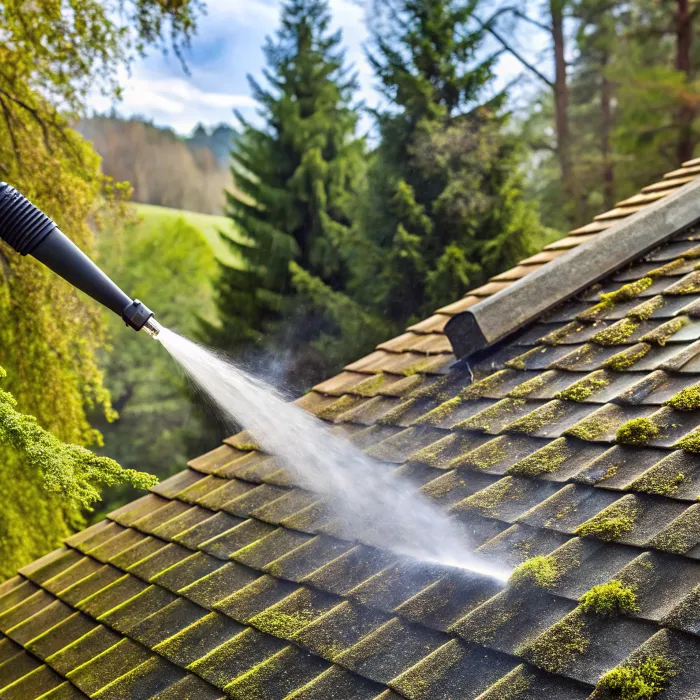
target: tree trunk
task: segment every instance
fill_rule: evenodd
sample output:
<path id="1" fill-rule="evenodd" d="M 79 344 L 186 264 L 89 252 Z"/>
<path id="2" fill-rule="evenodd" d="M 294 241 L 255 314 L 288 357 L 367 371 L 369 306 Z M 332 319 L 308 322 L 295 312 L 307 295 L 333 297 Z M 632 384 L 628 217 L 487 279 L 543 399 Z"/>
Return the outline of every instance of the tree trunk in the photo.
<path id="1" fill-rule="evenodd" d="M 569 116 L 568 112 L 569 100 L 565 54 L 564 23 L 563 12 L 565 0 L 550 0 L 550 5 L 555 71 L 554 89 L 555 123 L 557 142 L 557 154 L 561 171 L 563 186 L 569 203 L 576 206 L 577 202 L 571 159 L 571 141 L 569 127 Z"/>
<path id="2" fill-rule="evenodd" d="M 603 73 L 601 89 L 601 144 L 603 188 L 604 200 L 606 207 L 611 208 L 614 206 L 615 198 L 615 187 L 614 166 L 612 156 L 611 139 L 612 123 L 612 85 L 609 79 L 605 76 L 604 72 L 606 67 L 607 60 L 604 60 L 602 67 Z"/>
<path id="3" fill-rule="evenodd" d="M 689 85 L 692 75 L 691 62 L 692 22 L 690 8 L 690 0 L 677 0 L 676 17 L 676 68 L 685 74 L 687 84 Z M 694 145 L 693 123 L 695 115 L 693 106 L 684 103 L 680 108 L 678 114 L 679 136 L 677 147 L 677 156 L 679 164 L 693 157 Z"/>

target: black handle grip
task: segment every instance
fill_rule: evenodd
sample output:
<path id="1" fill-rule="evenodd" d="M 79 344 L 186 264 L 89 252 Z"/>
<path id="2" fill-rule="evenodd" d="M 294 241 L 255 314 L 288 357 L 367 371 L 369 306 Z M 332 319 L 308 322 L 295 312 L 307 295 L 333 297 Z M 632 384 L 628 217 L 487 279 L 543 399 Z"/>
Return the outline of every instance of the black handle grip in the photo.
<path id="1" fill-rule="evenodd" d="M 153 315 L 152 311 L 140 301 L 132 299 L 126 294 L 66 236 L 59 230 L 53 221 L 14 188 L 6 183 L 0 183 L 0 238 L 22 255 L 30 254 L 68 282 L 120 316 L 129 327 L 140 330 Z"/>
<path id="2" fill-rule="evenodd" d="M 3 182 L 0 185 L 0 238 L 22 255 L 30 254 L 51 232 L 57 228 L 54 222 L 13 187 Z"/>

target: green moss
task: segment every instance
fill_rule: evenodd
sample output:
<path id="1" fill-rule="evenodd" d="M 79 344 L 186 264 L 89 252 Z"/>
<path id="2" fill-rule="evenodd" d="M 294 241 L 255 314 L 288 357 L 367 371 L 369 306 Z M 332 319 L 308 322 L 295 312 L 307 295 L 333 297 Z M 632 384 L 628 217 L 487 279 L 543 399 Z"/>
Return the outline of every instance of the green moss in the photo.
<path id="1" fill-rule="evenodd" d="M 608 616 L 635 611 L 639 610 L 636 600 L 636 594 L 633 588 L 616 579 L 612 580 L 606 583 L 594 586 L 579 599 L 580 608 L 587 612 L 594 612 L 600 615 Z"/>
<path id="2" fill-rule="evenodd" d="M 628 421 L 620 426 L 616 433 L 616 439 L 617 443 L 622 444 L 643 445 L 653 439 L 658 438 L 661 434 L 661 428 L 649 418 L 639 417 Z"/>
<path id="3" fill-rule="evenodd" d="M 524 400 L 506 398 L 455 425 L 454 428 L 461 430 L 466 429 L 482 430 L 486 431 L 494 429 L 504 422 L 508 423 L 508 418 L 511 413 L 526 404 Z"/>
<path id="4" fill-rule="evenodd" d="M 463 466 L 470 466 L 478 470 L 484 470 L 493 466 L 502 460 L 507 456 L 509 441 L 506 436 L 500 436 L 482 445 L 453 461 L 450 465 L 451 468 L 457 468 Z"/>
<path id="5" fill-rule="evenodd" d="M 432 364 L 432 359 L 424 358 L 414 363 L 400 372 L 406 377 L 410 377 L 422 372 L 429 368 Z"/>
<path id="6" fill-rule="evenodd" d="M 666 302 L 662 295 L 657 295 L 629 311 L 625 316 L 641 321 L 647 321 L 653 314 L 653 313 L 664 306 Z"/>
<path id="7" fill-rule="evenodd" d="M 546 372 L 535 376 L 535 377 L 520 384 L 509 392 L 508 396 L 512 398 L 524 398 L 534 393 L 542 390 L 546 385 L 550 379 L 554 377 L 554 372 Z"/>
<path id="8" fill-rule="evenodd" d="M 667 405 L 682 411 L 692 411 L 700 408 L 700 384 L 685 388 L 663 403 Z"/>
<path id="9" fill-rule="evenodd" d="M 700 244 L 688 250 L 683 253 L 683 260 L 691 260 L 695 259 L 700 258 Z"/>
<path id="10" fill-rule="evenodd" d="M 542 337 L 537 343 L 552 346 L 560 345 L 559 344 L 570 335 L 583 329 L 584 325 L 575 321 L 567 324 L 557 329 Z"/>
<path id="11" fill-rule="evenodd" d="M 685 480 L 685 474 L 672 467 L 674 465 L 667 465 L 662 464 L 653 468 L 638 478 L 630 485 L 630 489 L 640 492 L 671 496 Z"/>
<path id="12" fill-rule="evenodd" d="M 581 312 L 575 316 L 575 319 L 583 323 L 594 323 L 599 320 L 602 316 L 613 308 L 613 304 L 601 302 Z"/>
<path id="13" fill-rule="evenodd" d="M 518 566 L 513 572 L 510 579 L 511 585 L 518 585 L 522 583 L 530 582 L 544 588 L 552 587 L 558 580 L 561 574 L 554 559 L 550 556 L 538 555 L 527 560 Z"/>
<path id="14" fill-rule="evenodd" d="M 577 528 L 576 534 L 583 536 L 593 536 L 606 541 L 614 541 L 619 539 L 632 529 L 638 516 L 638 507 L 632 496 L 627 496 L 614 503 L 593 518 L 585 522 Z"/>
<path id="15" fill-rule="evenodd" d="M 360 397 L 354 396 L 346 394 L 327 406 L 317 413 L 318 417 L 324 420 L 333 421 L 343 413 L 355 407 L 364 400 Z"/>
<path id="16" fill-rule="evenodd" d="M 558 673 L 564 670 L 575 655 L 584 653 L 590 644 L 590 640 L 586 635 L 585 623 L 582 611 L 577 609 L 570 613 L 544 633 L 522 651 L 526 658 L 538 667 L 553 673 Z"/>
<path id="17" fill-rule="evenodd" d="M 554 398 L 578 402 L 582 402 L 594 393 L 604 388 L 610 384 L 610 379 L 607 378 L 602 370 L 600 370 L 590 374 L 563 390 L 557 393 Z"/>
<path id="18" fill-rule="evenodd" d="M 679 295 L 693 294 L 700 291 L 700 272 L 694 271 L 687 275 L 678 282 L 665 290 L 663 294 L 672 296 Z"/>
<path id="19" fill-rule="evenodd" d="M 521 491 L 512 477 L 508 476 L 501 479 L 490 486 L 477 492 L 455 506 L 456 511 L 467 509 L 475 509 L 487 516 L 492 516 L 497 514 L 499 508 L 505 501 L 514 500 L 520 495 Z"/>
<path id="20" fill-rule="evenodd" d="M 634 365 L 646 355 L 652 347 L 648 344 L 644 343 L 639 343 L 611 357 L 603 363 L 603 367 L 616 371 L 622 371 Z"/>
<path id="21" fill-rule="evenodd" d="M 663 347 L 671 336 L 672 336 L 689 322 L 688 317 L 678 317 L 663 324 L 657 328 L 643 336 L 640 340 L 644 342 L 652 343 Z"/>
<path id="22" fill-rule="evenodd" d="M 520 612 L 521 606 L 511 601 L 511 603 L 505 608 L 494 610 L 495 606 L 490 606 L 486 609 L 468 618 L 460 624 L 459 633 L 461 636 L 479 644 L 486 645 L 493 640 L 497 633 L 502 628 Z"/>
<path id="23" fill-rule="evenodd" d="M 556 420 L 564 413 L 565 407 L 562 401 L 553 400 L 519 419 L 508 426 L 508 431 L 511 432 L 530 434 L 534 433 L 546 425 Z"/>
<path id="24" fill-rule="evenodd" d="M 651 700 L 665 689 L 672 677 L 676 675 L 675 664 L 662 654 L 644 657 L 628 665 L 620 666 L 612 670 L 601 679 L 599 687 L 613 691 L 623 700 Z"/>
<path id="25" fill-rule="evenodd" d="M 507 367 L 518 370 L 526 370 L 527 361 L 537 355 L 545 351 L 545 348 L 536 347 L 504 363 Z"/>
<path id="26" fill-rule="evenodd" d="M 682 257 L 671 261 L 647 273 L 647 277 L 654 279 L 668 275 L 681 267 L 686 263 L 685 259 Z"/>
<path id="27" fill-rule="evenodd" d="M 352 393 L 364 397 L 372 397 L 376 395 L 378 391 L 385 382 L 387 377 L 384 373 L 380 373 L 372 376 L 358 383 L 358 384 L 351 388 Z"/>
<path id="28" fill-rule="evenodd" d="M 411 399 L 418 399 L 425 398 L 438 400 L 439 401 L 446 400 L 450 397 L 444 391 L 448 384 L 451 378 L 450 376 L 442 376 L 429 383 L 425 384 L 426 379 L 424 375 L 414 375 L 410 377 L 405 377 L 398 382 L 397 385 L 406 386 L 407 393 L 404 398 Z"/>
<path id="29" fill-rule="evenodd" d="M 534 477 L 539 475 L 553 472 L 561 466 L 571 454 L 565 438 L 558 438 L 539 450 L 516 463 L 508 470 L 508 474 L 517 474 Z"/>
<path id="30" fill-rule="evenodd" d="M 314 616 L 312 611 L 303 609 L 288 613 L 274 610 L 275 609 L 268 609 L 258 614 L 251 620 L 251 624 L 260 631 L 267 633 L 279 638 L 288 639 L 298 632 L 312 621 Z"/>
<path id="31" fill-rule="evenodd" d="M 662 550 L 680 554 L 684 554 L 697 545 L 700 540 L 700 505 L 695 505 L 689 508 L 653 539 L 651 546 Z"/>
<path id="32" fill-rule="evenodd" d="M 518 698 L 530 698 L 529 690 L 530 690 L 532 683 L 531 673 L 525 665 L 520 665 L 498 681 L 480 696 L 480 700 L 518 700 Z"/>
<path id="33" fill-rule="evenodd" d="M 615 476 L 619 469 L 620 465 L 616 465 L 614 464 L 609 467 L 600 479 L 599 478 L 597 483 L 602 482 Z"/>
<path id="34" fill-rule="evenodd" d="M 239 444 L 236 444 L 236 448 L 242 451 L 254 451 L 259 450 L 259 446 L 255 443 L 251 442 L 244 442 Z"/>
<path id="35" fill-rule="evenodd" d="M 629 300 L 637 296 L 646 290 L 653 282 L 652 278 L 646 277 L 635 282 L 623 285 L 616 291 L 600 295 L 600 302 L 596 305 L 577 315 L 576 319 L 583 322 L 593 322 L 597 320 L 606 312 L 613 308 L 615 304 Z"/>
<path id="36" fill-rule="evenodd" d="M 558 369 L 566 369 L 589 361 L 596 346 L 590 343 L 586 343 L 585 345 L 579 347 L 566 355 L 562 358 L 556 361 L 554 366 Z"/>
<path id="37" fill-rule="evenodd" d="M 416 398 L 410 398 L 402 402 L 382 416 L 377 420 L 377 424 L 382 425 L 393 425 L 400 421 L 409 410 L 416 404 L 417 400 Z"/>
<path id="38" fill-rule="evenodd" d="M 636 331 L 639 326 L 639 322 L 630 318 L 624 318 L 610 326 L 599 331 L 592 337 L 592 341 L 600 345 L 609 346 L 621 345 Z"/>
<path id="39" fill-rule="evenodd" d="M 498 388 L 505 380 L 514 373 L 510 370 L 501 370 L 478 381 L 471 384 L 460 391 L 459 397 L 465 400 L 477 399 L 482 397 Z"/>
<path id="40" fill-rule="evenodd" d="M 613 429 L 617 417 L 598 411 L 567 429 L 564 434 L 568 436 L 576 437 L 582 440 L 594 442 L 600 439 Z"/>
<path id="41" fill-rule="evenodd" d="M 652 285 L 653 281 L 650 277 L 644 277 L 639 280 L 624 285 L 614 292 L 605 293 L 600 295 L 601 301 L 615 304 L 632 299 L 642 293 Z"/>
<path id="42" fill-rule="evenodd" d="M 439 425 L 464 402 L 460 395 L 444 402 L 415 421 L 415 424 Z"/>
<path id="43" fill-rule="evenodd" d="M 685 436 L 674 444 L 673 447 L 678 448 L 691 453 L 700 454 L 700 429 L 697 429 Z"/>

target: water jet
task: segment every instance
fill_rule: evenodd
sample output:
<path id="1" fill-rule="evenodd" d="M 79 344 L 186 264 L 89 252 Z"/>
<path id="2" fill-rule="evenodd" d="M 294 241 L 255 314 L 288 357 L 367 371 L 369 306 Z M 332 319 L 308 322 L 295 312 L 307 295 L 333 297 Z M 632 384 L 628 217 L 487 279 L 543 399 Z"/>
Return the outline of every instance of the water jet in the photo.
<path id="1" fill-rule="evenodd" d="M 53 221 L 10 185 L 0 182 L 0 238 L 21 255 L 31 255 L 64 279 L 118 315 L 131 328 L 145 331 L 160 342 L 204 396 L 234 428 L 243 427 L 252 432 L 263 453 L 274 457 L 279 466 L 292 476 L 294 485 L 321 496 L 326 513 L 322 531 L 329 529 L 339 538 L 390 550 L 427 564 L 466 570 L 505 582 L 511 571 L 471 552 L 467 529 L 423 494 L 407 479 L 395 473 L 396 467 L 375 461 L 351 443 L 333 434 L 327 425 L 311 414 L 290 403 L 272 387 L 248 373 L 225 356 L 195 343 L 159 325 L 150 309 L 139 300 L 130 298 L 107 275 L 61 232 Z"/>

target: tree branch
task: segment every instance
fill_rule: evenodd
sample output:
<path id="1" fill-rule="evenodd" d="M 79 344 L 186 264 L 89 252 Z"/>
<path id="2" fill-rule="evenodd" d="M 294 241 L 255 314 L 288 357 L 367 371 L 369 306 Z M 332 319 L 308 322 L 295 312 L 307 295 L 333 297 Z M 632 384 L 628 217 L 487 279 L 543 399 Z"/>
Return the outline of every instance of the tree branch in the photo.
<path id="1" fill-rule="evenodd" d="M 506 51 L 516 58 L 522 65 L 552 89 L 554 89 L 554 83 L 550 80 L 529 62 L 515 49 L 506 42 L 495 29 L 494 29 L 474 15 L 473 16 L 474 18 L 481 27 L 481 28 L 489 33 L 501 44 L 505 51 Z"/>
<path id="2" fill-rule="evenodd" d="M 507 6 L 502 8 L 501 8 L 490 17 L 486 22 L 487 26 L 500 16 L 506 13 L 510 13 L 540 29 L 550 34 L 551 34 L 553 28 L 530 17 L 517 8 L 512 6 Z"/>

